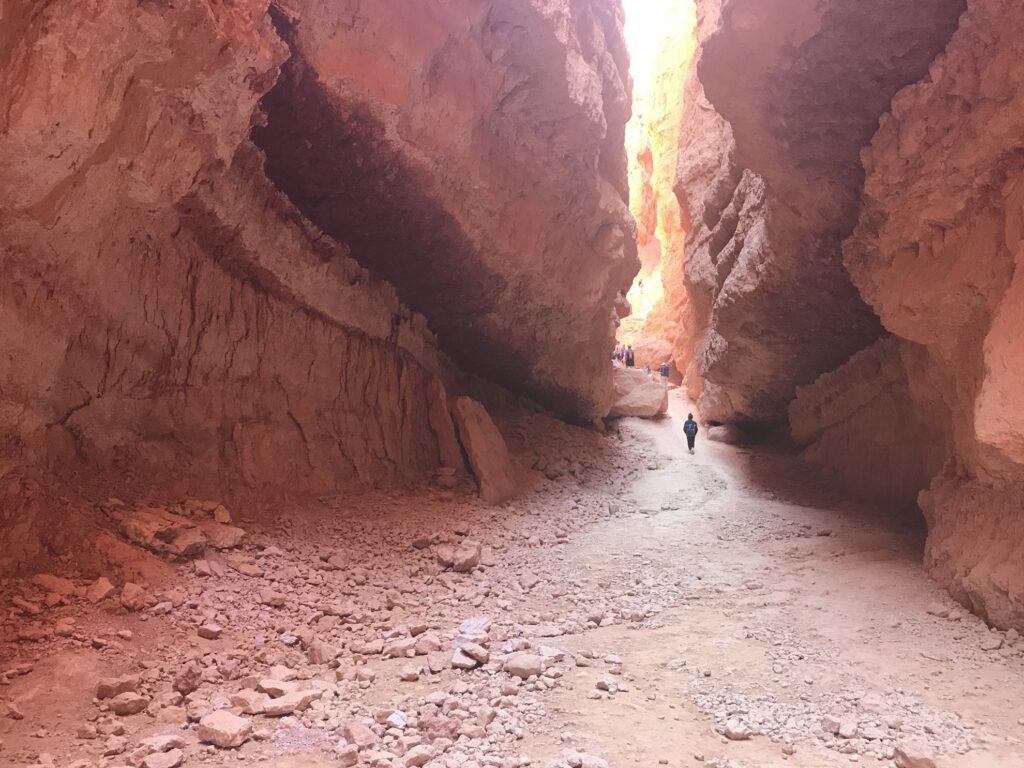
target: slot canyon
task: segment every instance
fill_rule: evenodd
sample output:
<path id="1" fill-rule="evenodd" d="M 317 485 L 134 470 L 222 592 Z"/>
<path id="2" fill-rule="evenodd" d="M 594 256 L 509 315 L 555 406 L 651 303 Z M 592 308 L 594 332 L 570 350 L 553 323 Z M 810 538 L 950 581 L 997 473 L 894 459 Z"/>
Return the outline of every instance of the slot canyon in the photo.
<path id="1" fill-rule="evenodd" d="M 692 768 L 1024 768 L 1024 4 L 1003 0 L 0 0 L 0 766 L 35 768 L 353 767 L 372 768 Z"/>

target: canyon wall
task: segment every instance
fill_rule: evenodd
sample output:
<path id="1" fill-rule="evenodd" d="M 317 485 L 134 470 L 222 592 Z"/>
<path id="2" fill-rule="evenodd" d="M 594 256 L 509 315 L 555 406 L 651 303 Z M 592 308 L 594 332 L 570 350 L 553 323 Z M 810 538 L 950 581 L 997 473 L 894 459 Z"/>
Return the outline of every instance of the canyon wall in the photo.
<path id="1" fill-rule="evenodd" d="M 928 524 L 925 565 L 959 600 L 998 626 L 1024 628 L 1024 353 L 1019 331 L 1024 315 L 1024 247 L 1024 75 L 1019 67 L 1024 10 L 1007 0 L 913 3 L 732 2 L 703 4 L 702 47 L 677 178 L 677 191 L 691 220 L 685 273 L 698 334 L 703 334 L 689 378 L 706 419 L 762 425 L 785 417 L 806 458 L 850 491 L 890 507 L 920 505 Z"/>
<path id="2" fill-rule="evenodd" d="M 93 496 L 306 494 L 418 478 L 437 466 L 461 464 L 441 376 L 444 354 L 520 393 L 532 394 L 570 418 L 603 416 L 612 391 L 606 359 L 619 306 L 636 266 L 626 202 L 623 133 L 629 109 L 619 2 L 486 3 L 310 2 L 287 9 L 252 0 L 225 2 L 60 1 L 0 3 L 0 328 L 0 475 L 4 480 L 0 530 L 18 529 L 19 547 L 53 522 L 24 515 L 23 500 L 39 472 Z"/>
<path id="3" fill-rule="evenodd" d="M 938 427 L 950 458 L 920 500 L 929 525 L 925 562 L 960 600 L 1001 626 L 1024 628 L 1024 337 L 1024 76 L 1020 63 L 1024 45 L 1024 7 L 1006 0 L 972 0 L 945 53 L 932 64 L 927 78 L 897 95 L 863 158 L 867 174 L 863 208 L 856 231 L 845 247 L 845 261 L 859 290 L 903 346 L 917 345 L 921 352 L 905 360 L 913 411 Z"/>
<path id="4" fill-rule="evenodd" d="M 444 348 L 461 366 L 530 395 L 560 413 L 582 421 L 605 415 L 611 402 L 608 359 L 623 296 L 637 270 L 634 227 L 628 211 L 624 132 L 630 109 L 627 55 L 622 38 L 622 11 L 618 0 L 423 3 L 419 0 L 376 2 L 302 0 L 275 14 L 276 25 L 292 51 L 281 78 L 262 103 L 268 119 L 253 135 L 267 155 L 267 173 L 308 218 L 334 238 L 349 244 L 356 259 L 393 283 L 405 303 L 426 316 Z"/>
<path id="5" fill-rule="evenodd" d="M 686 278 L 694 308 L 694 329 L 699 335 L 694 376 L 701 379 L 700 406 L 705 419 L 765 426 L 784 422 L 797 386 L 808 384 L 878 338 L 881 324 L 856 292 L 843 266 L 840 245 L 856 222 L 863 173 L 857 157 L 897 89 L 918 80 L 952 33 L 961 7 L 958 0 L 845 3 L 802 0 L 702 2 L 698 85 L 690 83 L 691 98 L 676 189 L 692 223 L 686 259 Z"/>
<path id="6" fill-rule="evenodd" d="M 653 0 L 641 10 L 632 8 L 626 36 L 635 55 L 630 67 L 634 77 L 634 114 L 627 128 L 626 147 L 631 156 L 630 207 L 637 224 L 642 270 L 628 296 L 633 314 L 623 321 L 618 339 L 635 347 L 637 365 L 657 368 L 663 360 L 672 363 L 673 377 L 676 381 L 689 364 L 693 346 L 688 335 L 688 297 L 684 282 L 684 263 L 686 236 L 681 209 L 674 190 L 684 112 L 685 82 L 690 75 L 696 51 L 696 5 L 690 0 Z"/>

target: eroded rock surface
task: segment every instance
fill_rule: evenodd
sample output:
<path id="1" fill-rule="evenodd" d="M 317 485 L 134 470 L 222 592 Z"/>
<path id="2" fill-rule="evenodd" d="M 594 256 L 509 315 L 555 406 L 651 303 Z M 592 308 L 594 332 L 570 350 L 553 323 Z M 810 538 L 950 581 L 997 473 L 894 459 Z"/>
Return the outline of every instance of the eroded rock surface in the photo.
<path id="1" fill-rule="evenodd" d="M 1002 626 L 1024 627 L 1024 341 L 1020 333 L 1024 316 L 1024 74 L 1019 66 L 1024 13 L 1018 4 L 997 0 L 972 2 L 946 52 L 933 63 L 928 78 L 898 94 L 864 158 L 867 175 L 864 208 L 857 229 L 845 249 L 846 263 L 857 285 L 890 331 L 923 350 L 905 363 L 915 412 L 941 432 L 952 458 L 921 500 L 930 527 L 925 561 L 958 598 Z"/>
<path id="2" fill-rule="evenodd" d="M 682 151 L 679 188 L 697 230 L 688 249 L 686 277 L 704 337 L 697 350 L 697 367 L 705 382 L 701 403 L 703 416 L 718 421 L 766 423 L 783 421 L 797 385 L 809 383 L 879 337 L 882 328 L 852 285 L 842 263 L 840 244 L 856 222 L 862 175 L 858 157 L 895 91 L 919 78 L 953 32 L 962 4 L 959 0 L 849 3 L 760 2 L 735 0 L 718 10 L 715 3 L 703 4 L 699 79 L 708 100 L 687 100 L 699 111 L 711 105 L 720 116 L 698 115 L 684 142 L 700 128 L 703 139 Z"/>
<path id="3" fill-rule="evenodd" d="M 62 536 L 45 515 L 27 514 L 25 474 L 57 475 L 80 487 L 84 476 L 97 497 L 164 490 L 170 494 L 307 493 L 426 477 L 433 468 L 462 464 L 448 412 L 435 331 L 456 361 L 576 418 L 605 415 L 612 392 L 606 362 L 618 300 L 635 270 L 622 141 L 629 103 L 619 6 L 600 0 L 572 3 L 299 3 L 292 12 L 251 0 L 215 5 L 194 0 L 173 4 L 108 0 L 92 4 L 12 2 L 0 10 L 0 265 L 6 278 L 0 292 L 0 442 L 6 483 L 0 547 L 14 563 L 32 554 L 36 535 Z"/>
<path id="4" fill-rule="evenodd" d="M 654 381 L 651 375 L 635 368 L 616 368 L 613 375 L 615 401 L 609 414 L 609 418 L 634 417 L 650 418 L 666 413 L 668 406 L 668 390 L 666 384 L 659 381 Z"/>
<path id="5" fill-rule="evenodd" d="M 295 14 L 271 11 L 292 52 L 278 83 L 262 102 L 268 120 L 253 135 L 267 154 L 267 173 L 304 214 L 336 239 L 350 244 L 355 258 L 393 282 L 404 302 L 426 315 L 443 348 L 464 367 L 527 392 L 563 414 L 586 420 L 605 415 L 611 399 L 606 359 L 612 345 L 617 302 L 637 270 L 633 226 L 626 204 L 626 169 L 622 135 L 629 112 L 628 76 L 619 5 L 602 0 L 486 3 L 465 0 L 441 4 L 407 0 L 361 3 L 294 2 Z"/>

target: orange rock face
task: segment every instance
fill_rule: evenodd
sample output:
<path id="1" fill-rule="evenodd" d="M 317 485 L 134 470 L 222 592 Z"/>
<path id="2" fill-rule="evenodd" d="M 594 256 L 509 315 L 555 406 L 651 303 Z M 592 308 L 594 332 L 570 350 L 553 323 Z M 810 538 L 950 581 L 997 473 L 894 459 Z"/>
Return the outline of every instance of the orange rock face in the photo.
<path id="1" fill-rule="evenodd" d="M 607 358 L 612 346 L 617 301 L 637 270 L 632 222 L 627 210 L 624 129 L 630 106 L 620 7 L 605 0 L 490 3 L 466 0 L 438 4 L 409 0 L 359 4 L 306 0 L 290 4 L 296 14 L 275 13 L 275 21 L 292 54 L 278 83 L 262 102 L 268 119 L 253 135 L 267 155 L 266 172 L 308 218 L 337 240 L 349 244 L 356 259 L 393 283 L 403 301 L 426 316 L 442 347 L 462 367 L 516 387 L 563 414 L 585 420 L 605 415 L 611 400 Z"/>
<path id="2" fill-rule="evenodd" d="M 69 474 L 81 465 L 200 492 L 222 491 L 228 486 L 279 487 L 295 476 L 305 477 L 310 490 L 422 471 L 439 463 L 438 447 L 429 418 L 429 403 L 445 396 L 435 376 L 437 351 L 424 321 L 399 303 L 392 288 L 356 265 L 344 245 L 325 239 L 267 182 L 248 136 L 256 106 L 287 53 L 258 2 L 211 7 L 199 2 L 175 7 L 115 2 L 80 5 L 50 4 L 41 14 L 15 12 L 5 45 L 11 56 L 3 70 L 6 124 L 0 150 L 0 230 L 3 272 L 3 432 L 11 453 Z"/>
<path id="3" fill-rule="evenodd" d="M 623 135 L 629 103 L 620 7 L 614 2 L 510 2 L 495 8 L 481 2 L 294 3 L 295 14 L 251 0 L 226 3 L 97 1 L 5 4 L 0 32 L 0 326 L 0 435 L 4 473 L 20 465 L 130 492 L 206 495 L 291 489 L 305 493 L 417 477 L 458 458 L 440 374 L 442 349 L 459 363 L 579 419 L 605 414 L 611 400 L 607 360 L 622 295 L 637 267 L 627 205 Z"/>
<path id="4" fill-rule="evenodd" d="M 714 417 L 767 416 L 788 397 L 790 383 L 803 383 L 788 410 L 789 424 L 807 459 L 831 473 L 837 484 L 890 505 L 920 504 L 929 525 L 925 562 L 958 599 L 999 626 L 1024 628 L 1024 384 L 1022 245 L 1024 198 L 1024 78 L 1018 63 L 1024 11 L 1006 0 L 975 0 L 960 19 L 960 3 L 886 3 L 884 29 L 874 27 L 877 7 L 821 4 L 816 14 L 769 21 L 753 3 L 732 2 L 707 41 L 699 75 L 720 118 L 703 118 L 723 147 L 719 165 L 693 147 L 681 167 L 680 184 L 706 230 L 691 233 L 686 274 L 695 306 L 710 306 L 698 367 L 705 386 L 702 402 Z M 860 299 L 880 318 L 883 337 L 815 380 L 832 358 L 869 338 Z M 927 62 L 938 41 L 948 43 L 921 80 L 888 97 L 893 87 Z M 860 57 L 884 49 L 903 52 L 896 59 Z M 751 77 L 732 77 L 741 57 Z M 881 80 L 871 75 L 879 61 L 887 62 Z M 875 29 L 860 45 L 848 38 Z"/>
<path id="5" fill-rule="evenodd" d="M 932 64 L 928 78 L 897 95 L 863 159 L 867 173 L 864 206 L 856 232 L 845 247 L 845 260 L 856 284 L 892 333 L 922 352 L 904 363 L 913 393 L 907 407 L 940 430 L 949 459 L 920 500 L 930 527 L 925 561 L 958 598 L 999 625 L 1024 628 L 1024 342 L 1020 333 L 1024 316 L 1024 75 L 1019 64 L 1024 8 L 1005 0 L 972 1 L 945 53 Z"/>
<path id="6" fill-rule="evenodd" d="M 680 165 L 679 190 L 692 222 L 685 275 L 702 335 L 697 347 L 696 368 L 703 384 L 700 405 L 703 416 L 720 422 L 782 423 L 797 386 L 810 383 L 880 336 L 881 326 L 852 285 L 842 263 L 841 243 L 856 223 L 862 174 L 858 156 L 895 91 L 921 77 L 954 30 L 960 7 L 958 0 L 814 4 L 733 0 L 719 14 L 716 2 L 702 4 L 699 79 L 709 103 L 688 100 L 698 110 L 710 104 L 721 117 L 695 114 L 685 142 L 703 125 L 703 136 L 685 145 Z"/>

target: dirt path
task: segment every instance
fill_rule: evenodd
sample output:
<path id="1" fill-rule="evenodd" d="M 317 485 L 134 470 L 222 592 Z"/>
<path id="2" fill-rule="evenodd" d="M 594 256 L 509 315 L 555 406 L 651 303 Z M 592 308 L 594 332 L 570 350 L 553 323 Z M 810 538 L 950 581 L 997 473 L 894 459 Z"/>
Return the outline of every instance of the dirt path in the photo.
<path id="1" fill-rule="evenodd" d="M 925 742 L 948 768 L 1024 767 L 1024 679 L 1021 647 L 982 651 L 992 636 L 980 621 L 962 611 L 926 577 L 920 566 L 922 525 L 813 491 L 793 458 L 701 440 L 696 456 L 687 455 L 681 430 L 685 403 L 675 399 L 670 420 L 629 423 L 623 428 L 655 446 L 658 468 L 645 471 L 631 489 L 630 498 L 652 515 L 607 521 L 588 532 L 572 556 L 573 567 L 595 591 L 603 584 L 630 583 L 653 604 L 674 606 L 637 626 L 601 628 L 567 644 L 572 650 L 595 649 L 620 656 L 631 691 L 589 699 L 597 674 L 582 674 L 574 690 L 562 690 L 556 706 L 566 730 L 592 736 L 587 746 L 616 765 L 694 765 L 700 760 L 738 766 L 889 764 L 890 744 Z M 738 742 L 719 735 L 730 719 L 761 734 Z M 853 739 L 834 736 L 821 728 L 825 717 L 855 728 Z"/>
<path id="2" fill-rule="evenodd" d="M 898 744 L 934 754 L 938 768 L 1016 768 L 1024 765 L 1024 643 L 989 631 L 928 581 L 919 564 L 923 531 L 917 521 L 879 513 L 813 489 L 794 457 L 700 440 L 695 457 L 684 452 L 678 398 L 668 420 L 620 422 L 616 441 L 545 421 L 507 423 L 505 431 L 521 459 L 548 473 L 525 498 L 502 509 L 485 508 L 471 495 L 429 489 L 326 499 L 321 506 L 242 520 L 249 533 L 244 547 L 209 559 L 220 564 L 212 575 L 182 563 L 170 585 L 150 585 L 151 608 L 129 612 L 112 598 L 93 606 L 72 598 L 29 618 L 9 610 L 0 651 L 0 727 L 0 766 L 169 767 L 176 765 L 338 766 L 351 764 L 354 721 L 372 729 L 372 744 L 359 750 L 358 765 L 404 768 L 430 752 L 429 768 L 518 768 L 522 766 L 712 766 L 718 768 L 890 766 Z M 253 734 L 239 750 L 219 750 L 199 742 L 196 723 L 213 710 L 234 707 L 270 674 L 294 677 L 295 687 L 322 693 L 308 708 L 283 717 L 252 715 Z M 145 711 L 114 717 L 107 702 L 93 701 L 97 679 L 136 674 Z M 475 616 L 493 625 L 479 640 L 491 658 L 472 670 L 451 668 L 452 646 L 465 639 L 458 627 Z M 466 574 L 445 569 L 443 549 L 468 540 L 483 542 L 483 563 Z M 518 649 L 543 656 L 544 675 L 519 683 L 503 669 L 507 656 Z M 153 762 L 145 737 L 179 735 L 182 744 Z M 14 580 L 1 584 L 3 601 L 40 599 L 32 586 Z M 184 698 L 172 688 L 191 667 L 196 688 Z M 412 649 L 414 635 L 440 647 L 433 657 Z M 224 629 L 217 639 L 197 637 L 197 627 L 215 623 Z M 326 662 L 310 651 L 314 640 L 330 644 Z M 395 641 L 409 651 L 380 651 Z M 572 749 L 600 758 L 574 758 Z"/>

